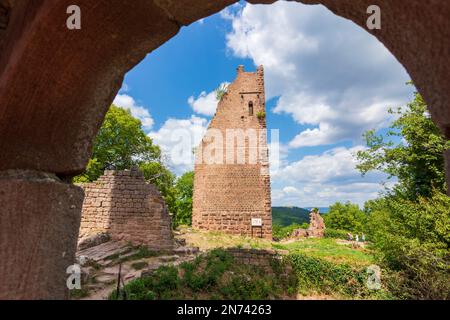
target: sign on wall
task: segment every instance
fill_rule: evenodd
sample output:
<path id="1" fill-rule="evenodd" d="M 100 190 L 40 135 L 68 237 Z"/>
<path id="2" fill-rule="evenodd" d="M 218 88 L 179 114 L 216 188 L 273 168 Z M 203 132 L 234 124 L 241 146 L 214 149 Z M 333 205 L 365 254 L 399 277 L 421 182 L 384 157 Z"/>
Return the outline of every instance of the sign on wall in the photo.
<path id="1" fill-rule="evenodd" d="M 260 218 L 253 218 L 252 217 L 251 222 L 252 227 L 261 227 L 262 225 L 262 219 Z"/>

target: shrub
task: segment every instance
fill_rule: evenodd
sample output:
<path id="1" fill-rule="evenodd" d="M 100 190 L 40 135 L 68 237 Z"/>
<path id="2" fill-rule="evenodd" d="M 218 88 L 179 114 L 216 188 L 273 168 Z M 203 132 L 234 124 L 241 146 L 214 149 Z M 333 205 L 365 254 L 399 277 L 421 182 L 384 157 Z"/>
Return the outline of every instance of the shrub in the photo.
<path id="1" fill-rule="evenodd" d="M 179 267 L 161 267 L 150 275 L 132 281 L 125 286 L 123 291 L 127 299 L 136 300 L 175 299 L 195 299 L 199 298 L 216 299 L 267 299 L 294 294 L 296 285 L 295 279 L 283 277 L 281 271 L 274 275 L 267 274 L 266 270 L 261 268 L 250 265 L 234 263 L 234 258 L 224 250 L 216 249 L 203 256 L 197 257 L 194 261 L 182 263 Z M 124 299 L 123 295 L 117 297 L 115 291 L 110 295 L 110 299 Z"/>
<path id="2" fill-rule="evenodd" d="M 265 118 L 266 117 L 266 113 L 263 111 L 258 111 L 256 115 L 259 120 L 261 120 Z"/>
<path id="3" fill-rule="evenodd" d="M 371 202 L 367 205 L 370 218 L 368 229 L 378 253 L 378 257 L 385 266 L 397 272 L 401 282 L 397 290 L 398 294 L 410 299 L 450 299 L 450 252 L 449 248 L 450 238 L 450 197 L 442 193 L 435 191 L 430 199 L 420 198 L 416 201 L 409 201 L 395 196 L 391 196 Z"/>
<path id="4" fill-rule="evenodd" d="M 366 283 L 368 277 L 366 268 L 360 268 L 352 267 L 346 264 L 336 264 L 320 258 L 312 257 L 298 253 L 288 255 L 291 262 L 298 281 L 298 289 L 299 293 L 308 294 L 312 288 L 318 293 L 327 294 L 336 294 L 354 298 L 373 298 L 377 297 L 390 298 L 389 294 L 386 290 L 374 291 L 369 290 Z"/>
<path id="5" fill-rule="evenodd" d="M 118 299 L 143 300 L 166 299 L 176 299 L 180 297 L 177 291 L 180 285 L 180 281 L 177 268 L 170 266 L 161 266 L 150 276 L 136 279 L 128 283 L 122 290 L 122 293 L 118 298 L 116 290 L 111 293 L 109 299 Z"/>
<path id="6" fill-rule="evenodd" d="M 338 202 L 331 206 L 330 205 L 330 210 L 324 217 L 325 224 L 328 228 L 344 230 L 348 230 L 352 232 L 360 232 L 364 231 L 365 223 L 366 225 L 367 218 L 364 212 L 359 209 L 358 205 L 348 202 L 344 204 Z"/>

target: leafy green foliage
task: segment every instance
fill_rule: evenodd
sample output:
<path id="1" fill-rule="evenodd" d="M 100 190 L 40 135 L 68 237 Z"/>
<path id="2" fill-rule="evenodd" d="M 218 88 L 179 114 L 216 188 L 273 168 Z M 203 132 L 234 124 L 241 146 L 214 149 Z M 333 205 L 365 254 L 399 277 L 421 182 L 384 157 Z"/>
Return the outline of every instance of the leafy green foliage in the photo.
<path id="1" fill-rule="evenodd" d="M 221 84 L 215 91 L 217 101 L 220 101 L 227 92 L 228 88 L 228 84 Z"/>
<path id="2" fill-rule="evenodd" d="M 226 251 L 219 249 L 211 250 L 207 255 L 197 257 L 194 261 L 182 263 L 178 268 L 163 266 L 150 275 L 131 281 L 124 288 L 128 299 L 133 300 L 176 299 L 264 299 L 275 298 L 288 295 L 288 291 L 295 294 L 296 279 L 279 277 L 274 275 L 269 275 L 262 269 L 248 265 L 236 264 L 233 257 Z M 110 295 L 110 299 L 118 299 L 115 291 Z"/>
<path id="3" fill-rule="evenodd" d="M 420 94 L 416 93 L 415 98 L 406 108 L 389 112 L 398 117 L 393 123 L 389 135 L 392 139 L 386 142 L 383 137 L 375 135 L 374 131 L 370 131 L 365 134 L 368 150 L 359 152 L 357 156 L 359 161 L 358 169 L 364 174 L 372 170 L 379 170 L 398 178 L 398 184 L 383 197 L 366 203 L 365 210 L 368 215 L 367 229 L 381 263 L 397 273 L 396 285 L 392 290 L 402 297 L 416 299 L 448 299 L 450 290 L 449 272 L 450 258 L 449 244 L 450 230 L 450 198 L 445 194 L 446 190 L 443 153 L 450 147 L 450 142 L 446 141 L 428 114 L 426 105 Z"/>
<path id="4" fill-rule="evenodd" d="M 106 115 L 104 122 L 97 135 L 94 144 L 92 157 L 84 174 L 76 178 L 76 182 L 94 181 L 101 175 L 106 168 L 111 167 L 120 170 L 129 169 L 133 166 L 146 162 L 159 161 L 161 154 L 159 147 L 153 144 L 151 139 L 144 132 L 140 121 L 132 116 L 130 111 L 112 105 Z"/>
<path id="5" fill-rule="evenodd" d="M 289 256 L 298 280 L 299 292 L 303 294 L 309 294 L 312 289 L 317 293 L 339 295 L 352 298 L 390 298 L 389 293 L 384 290 L 378 292 L 370 291 L 367 287 L 366 283 L 367 279 L 367 273 L 366 268 L 358 268 L 352 267 L 346 264 L 336 264 L 320 258 L 313 257 L 299 253 L 296 253 Z"/>
<path id="6" fill-rule="evenodd" d="M 273 224 L 285 227 L 294 224 L 298 224 L 309 223 L 310 218 L 309 217 L 309 211 L 305 209 L 297 207 L 272 207 L 272 216 Z"/>
<path id="7" fill-rule="evenodd" d="M 261 120 L 265 119 L 266 115 L 267 114 L 263 111 L 258 111 L 256 114 L 257 118 L 260 120 Z"/>
<path id="8" fill-rule="evenodd" d="M 450 148 L 450 141 L 446 141 L 439 129 L 432 121 L 427 111 L 427 107 L 420 93 L 415 93 L 415 99 L 404 108 L 388 111 L 399 118 L 392 123 L 388 136 L 392 139 L 387 141 L 381 136 L 376 136 L 374 129 L 363 134 L 369 149 L 358 152 L 357 157 L 359 161 L 357 168 L 364 174 L 373 170 L 379 170 L 386 173 L 391 177 L 398 177 L 399 183 L 393 191 L 413 200 L 418 196 L 430 196 L 434 188 L 442 192 L 446 189 L 443 152 Z"/>
<path id="9" fill-rule="evenodd" d="M 366 215 L 363 211 L 359 209 L 358 205 L 348 202 L 344 204 L 338 202 L 331 206 L 330 205 L 330 210 L 324 217 L 325 224 L 327 228 L 346 230 L 354 232 L 362 232 L 366 223 L 367 219 Z"/>
<path id="10" fill-rule="evenodd" d="M 145 179 L 149 182 L 155 185 L 161 193 L 169 208 L 169 212 L 174 213 L 177 211 L 176 196 L 175 182 L 176 178 L 174 174 L 169 170 L 160 162 L 146 162 L 140 164 L 140 168 L 143 172 Z"/>
<path id="11" fill-rule="evenodd" d="M 174 226 L 177 226 L 183 224 L 187 225 L 191 225 L 192 221 L 192 210 L 193 194 L 194 172 L 191 171 L 184 174 L 177 180 L 175 185 L 176 207 L 176 214 L 173 220 Z"/>
<path id="12" fill-rule="evenodd" d="M 450 197 L 435 190 L 431 198 L 420 197 L 417 201 L 411 201 L 392 196 L 366 203 L 366 209 L 370 216 L 368 228 L 371 237 L 378 252 L 380 261 L 392 270 L 400 272 L 402 285 L 397 288 L 401 294 L 407 298 L 422 299 L 448 299 L 450 295 L 450 252 L 449 248 L 450 240 Z"/>

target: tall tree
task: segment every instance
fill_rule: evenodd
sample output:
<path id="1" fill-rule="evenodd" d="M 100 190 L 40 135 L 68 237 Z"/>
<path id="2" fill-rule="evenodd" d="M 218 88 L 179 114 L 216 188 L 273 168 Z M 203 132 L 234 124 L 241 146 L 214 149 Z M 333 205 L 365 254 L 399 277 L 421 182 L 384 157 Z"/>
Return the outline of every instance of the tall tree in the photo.
<path id="1" fill-rule="evenodd" d="M 398 117 L 392 124 L 388 133 L 388 141 L 381 135 L 376 135 L 374 130 L 367 131 L 364 135 L 368 148 L 367 150 L 358 152 L 357 157 L 359 161 L 357 168 L 364 174 L 372 170 L 379 170 L 386 173 L 391 177 L 396 176 L 399 182 L 395 189 L 396 193 L 400 194 L 409 199 L 415 199 L 419 196 L 429 197 L 433 192 L 434 188 L 442 192 L 446 189 L 444 165 L 444 151 L 450 148 L 450 142 L 445 139 L 439 129 L 432 121 L 427 111 L 427 107 L 420 93 L 415 93 L 415 99 L 405 107 L 388 111 Z"/>
<path id="2" fill-rule="evenodd" d="M 358 205 L 348 202 L 344 204 L 338 202 L 331 206 L 330 205 L 330 210 L 324 217 L 325 224 L 329 228 L 345 230 L 349 231 L 360 232 L 364 230 L 365 224 L 367 219 L 365 213 L 361 211 Z"/>
<path id="3" fill-rule="evenodd" d="M 176 204 L 177 210 L 175 219 L 174 224 L 177 225 L 184 224 L 191 225 L 192 221 L 193 186 L 194 178 L 194 172 L 190 171 L 182 175 L 177 181 L 175 186 L 176 192 Z"/>
<path id="4" fill-rule="evenodd" d="M 75 180 L 79 182 L 94 181 L 102 174 L 105 169 L 112 168 L 119 170 L 129 169 L 133 166 L 137 166 L 143 163 L 150 162 L 159 162 L 161 158 L 161 152 L 159 147 L 153 144 L 151 138 L 147 136 L 143 130 L 140 120 L 133 117 L 130 111 L 112 105 L 106 115 L 103 123 L 94 141 L 93 154 L 85 172 Z"/>

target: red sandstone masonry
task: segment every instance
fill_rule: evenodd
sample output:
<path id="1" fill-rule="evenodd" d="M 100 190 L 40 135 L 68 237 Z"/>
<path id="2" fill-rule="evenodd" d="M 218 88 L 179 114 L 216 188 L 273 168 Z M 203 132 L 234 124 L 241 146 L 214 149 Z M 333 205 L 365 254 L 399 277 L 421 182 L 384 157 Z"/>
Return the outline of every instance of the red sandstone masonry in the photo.
<path id="1" fill-rule="evenodd" d="M 122 171 L 106 170 L 104 175 L 94 182 L 83 185 L 85 193 L 85 199 L 83 204 L 80 234 L 80 239 L 86 237 L 100 233 L 107 232 L 113 240 L 129 241 L 135 244 L 144 244 L 155 249 L 171 249 L 173 245 L 173 240 L 170 217 L 164 200 L 154 185 L 146 183 L 142 173 L 138 170 L 128 170 Z"/>
<path id="2" fill-rule="evenodd" d="M 225 250 L 233 256 L 236 263 L 241 264 L 256 266 L 262 268 L 269 274 L 274 274 L 281 271 L 283 275 L 289 275 L 292 271 L 292 266 L 288 263 L 283 263 L 286 262 L 286 256 L 289 252 L 286 250 L 272 250 L 268 249 L 264 250 L 253 249 L 235 248 L 230 248 Z M 273 270 L 273 264 L 274 260 L 279 261 L 283 267 L 282 266 L 282 270 Z"/>
<path id="3" fill-rule="evenodd" d="M 194 183 L 193 210 L 192 226 L 197 229 L 222 231 L 227 233 L 251 236 L 261 236 L 268 239 L 272 239 L 272 220 L 270 186 L 266 125 L 265 117 L 258 117 L 258 113 L 265 112 L 264 70 L 262 66 L 255 72 L 244 72 L 242 65 L 238 69 L 237 79 L 229 87 L 219 104 L 216 113 L 207 131 L 220 130 L 223 137 L 223 164 L 207 164 L 198 160 L 203 160 L 202 153 L 209 144 L 204 139 L 197 150 Z M 256 163 L 250 163 L 249 156 L 250 144 L 247 140 L 243 147 L 239 148 L 235 145 L 233 151 L 244 153 L 246 160 L 245 164 L 238 164 L 237 160 L 232 164 L 226 163 L 226 133 L 227 129 L 253 129 L 264 134 L 258 135 L 257 144 L 259 151 Z M 252 228 L 251 221 L 253 217 L 262 219 L 263 224 L 262 228 Z M 249 114 L 249 102 L 253 102 L 253 115 Z"/>

